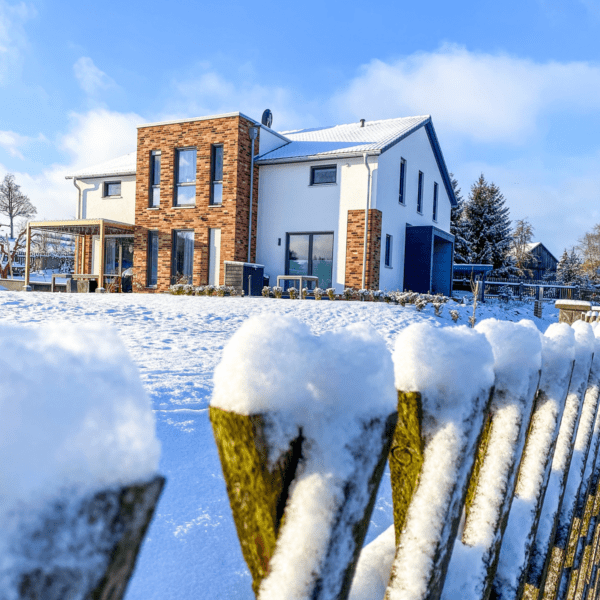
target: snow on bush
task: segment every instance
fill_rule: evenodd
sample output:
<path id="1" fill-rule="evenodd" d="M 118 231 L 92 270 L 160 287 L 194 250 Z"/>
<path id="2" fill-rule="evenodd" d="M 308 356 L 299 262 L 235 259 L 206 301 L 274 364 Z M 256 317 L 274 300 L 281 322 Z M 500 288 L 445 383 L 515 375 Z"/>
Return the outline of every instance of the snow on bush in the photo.
<path id="1" fill-rule="evenodd" d="M 306 325 L 291 317 L 266 315 L 252 317 L 241 326 L 224 349 L 222 361 L 215 370 L 212 406 L 242 414 L 266 414 L 270 417 L 269 446 L 283 453 L 302 428 L 303 437 L 303 465 L 292 486 L 286 509 L 285 519 L 270 566 L 270 573 L 261 586 L 260 599 L 307 599 L 312 597 L 317 577 L 322 577 L 323 587 L 338 585 L 343 574 L 336 571 L 348 562 L 352 552 L 352 530 L 344 531 L 345 540 L 342 553 L 333 561 L 325 554 L 330 545 L 334 520 L 343 502 L 345 485 L 350 477 L 359 480 L 366 474 L 356 472 L 363 457 L 356 457 L 352 451 L 363 431 L 362 424 L 377 417 L 386 418 L 397 409 L 391 358 L 383 339 L 365 324 L 357 324 L 316 337 Z M 382 448 L 373 448 L 368 460 L 375 463 Z M 350 511 L 366 500 L 361 497 L 359 502 L 351 502 Z M 365 483 L 359 494 L 367 494 Z M 365 473 L 371 466 L 364 465 Z"/>
<path id="2" fill-rule="evenodd" d="M 475 329 L 485 335 L 492 346 L 494 355 L 495 387 L 491 408 L 492 422 L 484 460 L 480 470 L 476 488 L 462 536 L 456 539 L 442 598 L 477 598 L 484 586 L 488 572 L 494 562 L 497 545 L 502 537 L 501 522 L 509 507 L 512 497 L 520 459 L 522 454 L 533 403 L 539 380 L 542 363 L 542 343 L 537 328 L 527 322 L 516 323 L 489 319 L 479 323 Z"/>
<path id="3" fill-rule="evenodd" d="M 515 493 L 501 549 L 494 585 L 498 598 L 515 598 L 527 564 L 536 528 L 542 496 L 549 477 L 553 454 L 573 366 L 575 338 L 573 329 L 566 324 L 553 323 L 547 330 L 542 339 L 542 374 L 539 387 L 539 395 L 535 406 Z"/>
<path id="4" fill-rule="evenodd" d="M 406 523 L 392 567 L 392 577 L 388 591 L 389 600 L 424 598 L 433 577 L 439 578 L 447 559 L 452 536 L 456 531 L 462 507 L 461 501 L 473 462 L 475 445 L 483 423 L 483 414 L 494 379 L 492 350 L 485 336 L 464 326 L 449 328 L 440 328 L 427 323 L 412 325 L 401 332 L 396 341 L 394 353 L 395 381 L 397 389 L 403 391 L 420 391 L 422 398 L 422 435 L 425 441 L 424 461 L 418 485 L 410 504 Z"/>
<path id="5" fill-rule="evenodd" d="M 565 487 L 571 460 L 573 443 L 581 412 L 595 345 L 595 336 L 591 325 L 577 320 L 572 326 L 575 337 L 575 363 L 572 374 L 552 461 L 551 471 L 543 502 L 534 544 L 531 550 L 528 579 L 540 583 L 545 562 L 553 536 L 558 512 Z"/>
<path id="6" fill-rule="evenodd" d="M 114 486 L 138 482 L 150 478 L 157 470 L 160 448 L 155 435 L 155 419 L 136 368 L 115 331 L 104 324 L 74 325 L 65 322 L 41 327 L 29 327 L 0 324 L 0 589 L 9 590 L 7 579 L 20 572 L 20 561 L 26 561 L 27 547 L 13 552 L 17 539 L 23 544 L 20 527 L 34 526 L 36 515 L 48 510 L 49 506 Z M 86 552 L 69 554 L 73 568 Z M 69 546 L 69 539 L 64 539 L 65 548 Z"/>

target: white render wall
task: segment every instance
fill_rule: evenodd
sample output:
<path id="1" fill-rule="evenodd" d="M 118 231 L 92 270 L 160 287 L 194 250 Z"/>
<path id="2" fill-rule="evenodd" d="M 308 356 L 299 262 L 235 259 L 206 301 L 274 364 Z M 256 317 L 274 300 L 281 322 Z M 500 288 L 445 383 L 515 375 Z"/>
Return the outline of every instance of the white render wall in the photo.
<path id="1" fill-rule="evenodd" d="M 81 219 L 95 219 L 100 218 L 112 220 L 124 223 L 135 224 L 135 200 L 136 180 L 135 175 L 122 176 L 118 175 L 109 177 L 78 179 L 76 184 L 82 191 L 82 208 Z M 104 197 L 104 183 L 121 181 L 121 197 Z"/>
<path id="2" fill-rule="evenodd" d="M 382 211 L 382 229 L 380 279 L 380 289 L 403 290 L 405 242 L 405 231 L 407 223 L 414 226 L 427 226 L 432 225 L 446 232 L 450 232 L 450 222 L 451 204 L 425 129 L 422 127 L 406 138 L 379 156 L 379 171 L 376 202 L 374 207 Z M 406 159 L 405 206 L 399 203 L 400 158 Z M 417 211 L 418 174 L 420 170 L 424 174 L 423 195 L 423 210 L 421 215 Z M 385 246 L 386 234 L 392 235 L 392 268 L 385 267 Z M 438 183 L 438 220 L 433 222 L 433 194 L 434 182 Z"/>
<path id="3" fill-rule="evenodd" d="M 271 285 L 275 285 L 276 277 L 285 273 L 286 233 L 317 232 L 333 231 L 334 235 L 333 284 L 339 294 L 345 285 L 346 242 L 348 210 L 366 209 L 368 172 L 361 157 L 335 160 L 260 165 L 259 172 L 257 262 L 265 265 L 265 273 L 271 277 Z M 382 236 L 380 278 L 380 289 L 403 290 L 405 229 L 407 223 L 414 225 L 433 225 L 449 233 L 450 225 L 450 202 L 425 129 L 421 128 L 379 156 L 369 156 L 368 161 L 371 172 L 371 208 L 382 210 Z M 310 186 L 311 166 L 333 165 L 337 165 L 337 184 Z M 405 195 L 406 205 L 400 205 L 398 201 L 400 162 L 402 156 L 407 162 Z M 416 212 L 419 169 L 424 175 L 423 202 L 423 215 Z M 385 267 L 385 234 L 393 235 L 392 254 L 392 269 Z M 434 181 L 438 183 L 438 218 L 436 223 L 432 218 Z"/>

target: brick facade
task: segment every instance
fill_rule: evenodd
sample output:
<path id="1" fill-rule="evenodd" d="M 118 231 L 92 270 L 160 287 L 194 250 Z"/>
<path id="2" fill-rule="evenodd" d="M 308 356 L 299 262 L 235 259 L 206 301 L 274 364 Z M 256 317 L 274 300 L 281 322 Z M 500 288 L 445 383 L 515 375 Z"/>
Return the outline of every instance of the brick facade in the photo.
<path id="1" fill-rule="evenodd" d="M 360 289 L 362 285 L 362 277 L 364 246 L 365 210 L 348 210 L 346 254 L 345 287 Z M 365 288 L 375 290 L 379 289 L 381 246 L 382 212 L 376 209 L 369 209 L 367 240 L 367 260 L 365 278 Z"/>
<path id="2" fill-rule="evenodd" d="M 172 230 L 185 229 L 194 231 L 193 285 L 204 285 L 208 283 L 209 228 L 221 228 L 220 268 L 219 285 L 224 283 L 224 261 L 247 261 L 248 243 L 251 142 L 248 129 L 256 124 L 238 115 L 219 118 L 145 126 L 138 128 L 136 180 L 134 267 L 135 281 L 147 286 L 148 231 L 158 231 L 158 279 L 156 289 L 144 288 L 148 291 L 165 291 L 171 284 Z M 197 148 L 196 195 L 195 207 L 174 207 L 176 148 Z M 221 205 L 210 205 L 211 149 L 214 144 L 223 145 L 223 196 Z M 150 186 L 150 164 L 152 151 L 161 151 L 160 208 L 149 208 Z M 254 167 L 251 261 L 255 261 L 258 194 L 258 166 Z M 258 137 L 255 141 L 255 155 L 259 150 Z"/>

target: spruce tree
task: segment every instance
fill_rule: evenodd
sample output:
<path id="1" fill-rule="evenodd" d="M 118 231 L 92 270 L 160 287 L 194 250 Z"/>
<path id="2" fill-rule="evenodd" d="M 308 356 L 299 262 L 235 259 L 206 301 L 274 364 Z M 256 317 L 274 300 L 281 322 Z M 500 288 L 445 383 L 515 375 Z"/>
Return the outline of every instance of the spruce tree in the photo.
<path id="1" fill-rule="evenodd" d="M 574 248 L 573 248 L 569 254 L 566 249 L 565 249 L 557 266 L 556 276 L 556 280 L 564 285 L 582 285 L 584 278 L 582 272 L 582 263 Z"/>
<path id="2" fill-rule="evenodd" d="M 450 233 L 455 236 L 454 245 L 454 262 L 458 264 L 469 263 L 470 245 L 468 241 L 469 231 L 469 224 L 466 218 L 465 211 L 465 201 L 461 194 L 461 190 L 458 186 L 458 182 L 454 177 L 452 173 L 450 173 L 451 182 L 457 202 L 457 206 L 451 206 L 451 216 Z"/>
<path id="3" fill-rule="evenodd" d="M 488 183 L 482 173 L 476 183 L 472 185 L 468 201 L 465 208 L 465 216 L 469 225 L 468 236 L 467 240 L 470 244 L 470 262 L 477 264 L 492 264 L 496 273 L 505 275 L 514 272 L 514 261 L 510 254 L 512 240 L 509 210 L 506 206 L 504 197 L 497 186 L 493 183 Z"/>

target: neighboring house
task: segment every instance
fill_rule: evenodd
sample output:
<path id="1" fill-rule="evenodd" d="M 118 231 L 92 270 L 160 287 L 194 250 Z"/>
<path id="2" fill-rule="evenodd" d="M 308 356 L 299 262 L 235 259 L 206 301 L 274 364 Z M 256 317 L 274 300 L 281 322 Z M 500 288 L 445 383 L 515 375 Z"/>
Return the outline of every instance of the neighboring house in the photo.
<path id="1" fill-rule="evenodd" d="M 137 152 L 72 175 L 78 194 L 78 220 L 59 230 L 80 234 L 76 267 L 79 273 L 99 273 L 99 237 L 106 238 L 104 264 L 115 267 L 115 256 L 123 257 L 132 247 L 135 278 L 146 291 L 165 291 L 175 281 L 188 281 L 194 285 L 224 284 L 224 261 L 261 263 L 273 286 L 277 275 L 292 274 L 318 275 L 321 288 L 405 289 L 450 293 L 454 239 L 450 234 L 450 206 L 457 203 L 430 116 L 353 123 L 330 127 L 278 133 L 239 112 L 221 115 L 143 125 L 138 128 Z M 132 245 L 131 224 L 135 223 L 135 240 Z M 368 221 L 365 241 L 365 216 Z"/>
<path id="2" fill-rule="evenodd" d="M 524 266 L 532 272 L 531 279 L 541 279 L 545 273 L 556 273 L 558 261 L 540 241 L 535 243 L 529 243 L 528 248 L 533 258 Z"/>

